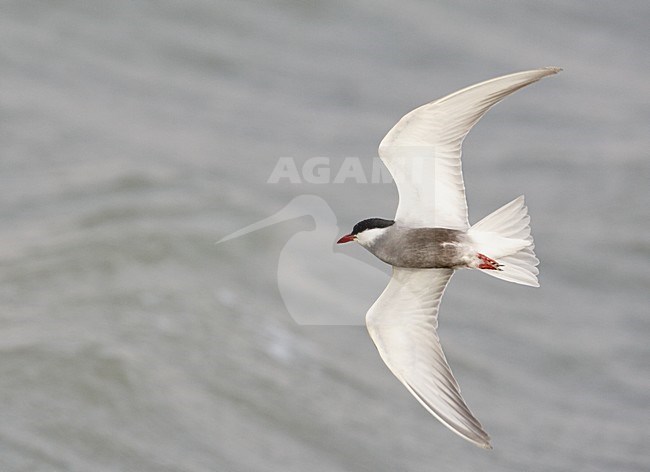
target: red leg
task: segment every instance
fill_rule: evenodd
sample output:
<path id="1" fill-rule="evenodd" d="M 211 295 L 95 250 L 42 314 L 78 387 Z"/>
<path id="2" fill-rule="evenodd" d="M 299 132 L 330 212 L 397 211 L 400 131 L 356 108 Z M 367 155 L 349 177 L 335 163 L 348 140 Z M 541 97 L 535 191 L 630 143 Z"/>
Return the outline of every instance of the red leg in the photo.
<path id="1" fill-rule="evenodd" d="M 501 270 L 500 267 L 503 266 L 496 261 L 482 254 L 478 253 L 477 256 L 482 262 L 478 267 L 479 269 L 494 270 Z"/>

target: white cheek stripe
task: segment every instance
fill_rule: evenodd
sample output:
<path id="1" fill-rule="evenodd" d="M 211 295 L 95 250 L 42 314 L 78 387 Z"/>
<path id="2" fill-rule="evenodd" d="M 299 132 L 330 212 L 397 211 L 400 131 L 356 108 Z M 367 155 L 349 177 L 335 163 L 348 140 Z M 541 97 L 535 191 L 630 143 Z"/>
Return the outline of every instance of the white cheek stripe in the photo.
<path id="1" fill-rule="evenodd" d="M 357 242 L 363 246 L 370 245 L 389 228 L 373 228 L 364 231 L 356 235 L 357 237 Z"/>

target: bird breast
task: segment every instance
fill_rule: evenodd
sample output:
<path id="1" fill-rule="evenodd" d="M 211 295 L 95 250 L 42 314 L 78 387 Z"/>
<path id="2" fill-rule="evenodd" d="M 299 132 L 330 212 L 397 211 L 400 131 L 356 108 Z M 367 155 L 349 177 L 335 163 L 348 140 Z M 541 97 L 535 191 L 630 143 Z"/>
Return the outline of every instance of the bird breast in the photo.
<path id="1" fill-rule="evenodd" d="M 468 244 L 465 231 L 442 228 L 405 228 L 394 225 L 372 245 L 367 249 L 381 260 L 394 266 L 408 268 L 452 268 L 466 265 L 466 255 L 470 249 Z"/>

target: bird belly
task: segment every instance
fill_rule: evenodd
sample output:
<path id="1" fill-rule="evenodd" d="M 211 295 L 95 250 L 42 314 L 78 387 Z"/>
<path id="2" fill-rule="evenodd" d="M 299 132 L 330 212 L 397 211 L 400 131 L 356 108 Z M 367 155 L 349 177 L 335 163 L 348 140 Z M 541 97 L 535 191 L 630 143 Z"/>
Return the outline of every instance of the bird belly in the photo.
<path id="1" fill-rule="evenodd" d="M 413 268 L 456 268 L 466 266 L 468 262 L 468 254 L 472 253 L 471 248 L 467 241 L 466 233 L 462 231 L 443 228 L 424 228 L 404 229 L 398 230 L 381 239 L 370 251 L 381 260 L 396 267 Z"/>

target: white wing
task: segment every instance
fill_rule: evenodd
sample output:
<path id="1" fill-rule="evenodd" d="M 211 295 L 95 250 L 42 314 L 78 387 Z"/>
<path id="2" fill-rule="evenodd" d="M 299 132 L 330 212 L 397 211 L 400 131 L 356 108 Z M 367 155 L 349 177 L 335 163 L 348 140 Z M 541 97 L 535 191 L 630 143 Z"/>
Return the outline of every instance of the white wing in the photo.
<path id="1" fill-rule="evenodd" d="M 446 286 L 453 273 L 453 269 L 416 269 L 394 268 L 392 277 L 387 287 L 367 313 L 366 320 L 369 333 L 386 365 L 426 409 L 455 433 L 483 448 L 490 449 L 489 437 L 479 422 L 469 410 L 461 396 L 459 387 L 452 374 L 441 347 L 436 330 L 439 304 Z"/>
<path id="2" fill-rule="evenodd" d="M 467 208 L 461 166 L 461 148 L 463 140 L 469 131 L 490 108 L 508 95 L 544 77 L 559 72 L 560 68 L 544 68 L 504 76 L 474 85 L 422 106 L 406 114 L 386 135 L 379 146 L 379 155 L 395 180 L 399 194 L 399 203 L 395 219 L 411 227 L 441 227 L 463 230 L 468 228 Z"/>

